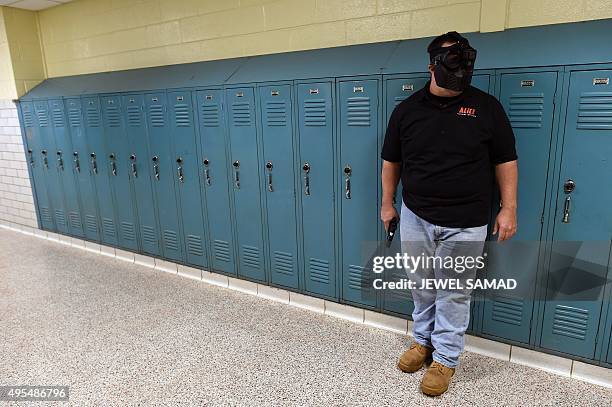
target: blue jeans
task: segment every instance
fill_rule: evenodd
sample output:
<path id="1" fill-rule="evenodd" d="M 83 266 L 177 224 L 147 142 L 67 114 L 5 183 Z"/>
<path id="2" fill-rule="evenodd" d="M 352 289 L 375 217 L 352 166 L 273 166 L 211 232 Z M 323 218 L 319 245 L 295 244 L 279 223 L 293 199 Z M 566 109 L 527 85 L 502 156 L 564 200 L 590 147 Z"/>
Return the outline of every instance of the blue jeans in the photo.
<path id="1" fill-rule="evenodd" d="M 439 363 L 452 368 L 457 367 L 459 357 L 464 347 L 464 334 L 469 324 L 471 291 L 465 285 L 465 280 L 476 276 L 476 266 L 470 268 L 450 266 L 439 261 L 434 261 L 412 270 L 407 270 L 409 279 L 415 282 L 416 288 L 411 290 L 414 303 L 413 320 L 413 334 L 416 342 L 424 346 L 434 348 L 433 359 Z M 470 256 L 474 258 L 482 255 L 487 232 L 487 225 L 469 228 L 454 228 L 438 226 L 423 220 L 402 204 L 400 226 L 402 245 L 402 251 L 409 256 L 431 256 L 435 259 L 448 259 L 448 255 L 453 259 Z M 464 288 L 419 288 L 423 280 L 440 280 L 456 279 L 463 282 Z M 462 269 L 461 274 L 456 271 Z"/>

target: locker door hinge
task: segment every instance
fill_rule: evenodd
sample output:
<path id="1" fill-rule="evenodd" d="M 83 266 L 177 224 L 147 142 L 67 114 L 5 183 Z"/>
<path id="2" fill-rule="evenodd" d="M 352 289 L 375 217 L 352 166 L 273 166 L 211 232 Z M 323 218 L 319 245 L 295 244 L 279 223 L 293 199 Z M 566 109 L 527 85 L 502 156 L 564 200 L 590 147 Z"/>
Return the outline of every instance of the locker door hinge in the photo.
<path id="1" fill-rule="evenodd" d="M 544 214 L 542 211 L 540 223 L 543 224 L 544 222 Z"/>

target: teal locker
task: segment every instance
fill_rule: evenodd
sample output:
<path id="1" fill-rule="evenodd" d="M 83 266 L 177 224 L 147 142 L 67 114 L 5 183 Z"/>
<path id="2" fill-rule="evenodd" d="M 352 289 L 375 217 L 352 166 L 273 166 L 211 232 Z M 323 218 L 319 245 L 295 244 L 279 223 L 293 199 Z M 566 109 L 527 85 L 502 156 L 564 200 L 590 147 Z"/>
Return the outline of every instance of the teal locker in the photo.
<path id="1" fill-rule="evenodd" d="M 42 229 L 50 231 L 56 231 L 53 215 L 53 210 L 49 196 L 47 178 L 48 164 L 48 160 L 42 153 L 44 146 L 40 137 L 40 133 L 37 128 L 37 124 L 33 102 L 21 102 L 19 111 L 20 115 L 20 120 L 23 126 L 25 139 L 27 146 L 27 158 L 30 169 L 31 176 L 34 184 L 35 198 L 38 211 L 38 216 Z"/>
<path id="2" fill-rule="evenodd" d="M 612 176 L 612 144 L 609 139 L 612 132 L 612 70 L 576 71 L 571 73 L 567 104 L 561 169 L 557 190 L 552 249 L 542 327 L 541 347 L 587 358 L 594 358 L 596 338 L 602 307 L 605 283 L 609 277 L 609 260 L 612 237 L 612 189 L 608 187 Z"/>
<path id="3" fill-rule="evenodd" d="M 74 173 L 78 187 L 79 195 L 84 223 L 84 234 L 87 239 L 95 241 L 100 241 L 100 231 L 96 192 L 93 177 L 95 176 L 89 163 L 90 156 L 83 120 L 83 112 L 81 99 L 77 97 L 64 100 L 65 108 L 67 112 L 69 129 L 73 150 L 70 157 L 73 164 Z"/>
<path id="4" fill-rule="evenodd" d="M 107 162 L 108 153 L 105 143 L 105 137 L 102 120 L 100 104 L 100 99 L 96 96 L 81 97 L 84 122 L 84 131 L 86 135 L 89 149 L 87 160 L 92 182 L 95 188 L 101 229 L 101 242 L 108 245 L 118 246 L 117 226 L 114 200 L 110 180 L 111 172 Z"/>
<path id="5" fill-rule="evenodd" d="M 385 117 L 386 117 L 384 129 L 386 131 L 387 124 L 393 110 L 396 106 L 415 92 L 423 88 L 429 79 L 429 76 L 417 76 L 415 77 L 399 78 L 386 80 L 386 84 L 385 88 L 386 96 L 385 100 L 386 106 Z M 383 310 L 399 314 L 405 316 L 411 316 L 414 307 L 411 295 L 408 290 L 384 290 L 383 295 Z M 386 272 L 387 276 L 385 277 L 387 281 L 398 281 L 408 277 L 404 269 L 394 269 Z M 402 194 L 401 180 L 396 192 L 396 208 L 399 214 L 401 210 Z M 400 229 L 398 225 L 397 233 L 395 238 L 399 243 L 400 237 Z M 399 250 L 401 246 L 397 243 L 391 247 Z M 379 144 L 382 145 L 384 135 L 384 131 Z"/>
<path id="6" fill-rule="evenodd" d="M 338 95 L 340 131 L 340 161 L 336 167 L 337 175 L 340 184 L 339 193 L 341 204 L 342 268 L 343 299 L 369 306 L 376 306 L 376 291 L 366 283 L 372 276 L 372 270 L 365 267 L 370 254 L 365 251 L 377 240 L 379 218 L 377 208 L 378 170 L 377 172 L 379 129 L 379 81 L 375 79 L 365 80 L 343 81 L 338 84 Z"/>
<path id="7" fill-rule="evenodd" d="M 164 258 L 177 261 L 185 261 L 183 247 L 184 243 L 182 233 L 180 229 L 180 212 L 177 202 L 177 191 L 175 185 L 175 158 L 172 134 L 168 117 L 168 105 L 165 92 L 158 92 L 145 95 L 145 100 L 147 115 L 149 153 L 148 160 L 150 167 L 154 199 L 157 208 L 161 234 L 162 253 Z"/>
<path id="8" fill-rule="evenodd" d="M 159 229 L 150 176 L 152 166 L 149 157 L 147 128 L 144 110 L 144 96 L 140 94 L 123 95 L 122 105 L 124 109 L 126 140 L 129 144 L 129 174 L 136 200 L 137 211 L 141 245 L 141 250 L 145 253 L 157 256 L 161 255 Z"/>
<path id="9" fill-rule="evenodd" d="M 178 203 L 181 215 L 186 258 L 187 263 L 204 267 L 208 267 L 207 245 L 200 184 L 199 179 L 200 166 L 197 151 L 193 104 L 190 91 L 168 92 L 168 102 L 171 106 L 170 123 L 171 134 L 173 135 L 175 155 L 173 164 L 175 169 L 175 181 L 178 194 Z"/>
<path id="10" fill-rule="evenodd" d="M 226 137 L 228 137 L 225 126 L 226 121 L 222 90 L 212 90 L 197 91 L 196 96 L 199 119 L 199 133 L 203 167 L 201 184 L 206 200 L 206 206 L 211 248 L 210 269 L 216 271 L 228 274 L 236 274 L 235 255 L 232 235 L 233 227 L 230 199 L 228 168 L 228 161 Z"/>
<path id="11" fill-rule="evenodd" d="M 84 237 L 84 233 L 78 191 L 75 179 L 75 168 L 73 164 L 72 145 L 67 127 L 66 113 L 64 107 L 63 100 L 59 99 L 50 99 L 48 103 L 56 148 L 56 156 L 58 175 L 63 193 L 66 213 L 66 220 L 68 227 L 68 233 L 74 236 Z"/>
<path id="12" fill-rule="evenodd" d="M 256 280 L 265 281 L 263 230 L 259 172 L 259 162 L 257 142 L 254 89 L 249 87 L 226 89 L 226 98 L 229 109 L 228 113 L 232 175 L 231 185 L 233 186 L 239 259 L 238 274 Z"/>
<path id="13" fill-rule="evenodd" d="M 488 334 L 519 342 L 528 343 L 530 337 L 536 279 L 538 268 L 539 242 L 542 237 L 542 221 L 546 200 L 546 190 L 551 141 L 554 119 L 554 110 L 557 81 L 557 72 L 520 72 L 518 73 L 505 73 L 500 76 L 500 93 L 499 98 L 508 116 L 515 135 L 517 152 L 519 159 L 519 185 L 517 217 L 519 224 L 517 233 L 509 243 L 489 245 L 486 277 L 490 279 L 502 279 L 513 278 L 517 280 L 516 290 L 490 290 L 484 293 L 482 332 Z M 491 223 L 497 214 L 495 207 Z"/>
<path id="14" fill-rule="evenodd" d="M 263 159 L 260 163 L 265 185 L 262 193 L 266 196 L 267 226 L 271 272 L 271 283 L 293 288 L 298 288 L 299 280 L 298 268 L 296 211 L 295 170 L 292 109 L 291 85 L 271 85 L 258 88 L 259 93 L 263 149 Z"/>
<path id="15" fill-rule="evenodd" d="M 115 204 L 117 223 L 117 230 L 119 247 L 130 250 L 136 251 L 140 250 L 138 233 L 137 216 L 130 177 L 132 169 L 130 157 L 132 153 L 125 131 L 125 125 L 121 105 L 121 96 L 114 95 L 110 96 L 101 96 L 105 143 L 107 151 L 104 164 L 108 166 L 110 183 L 112 189 Z"/>
<path id="16" fill-rule="evenodd" d="M 337 283 L 335 239 L 335 232 L 334 159 L 334 131 L 332 87 L 331 82 L 299 83 L 296 88 L 297 102 L 301 181 L 299 195 L 301 199 L 305 283 L 304 287 L 307 292 L 331 298 L 337 298 Z"/>

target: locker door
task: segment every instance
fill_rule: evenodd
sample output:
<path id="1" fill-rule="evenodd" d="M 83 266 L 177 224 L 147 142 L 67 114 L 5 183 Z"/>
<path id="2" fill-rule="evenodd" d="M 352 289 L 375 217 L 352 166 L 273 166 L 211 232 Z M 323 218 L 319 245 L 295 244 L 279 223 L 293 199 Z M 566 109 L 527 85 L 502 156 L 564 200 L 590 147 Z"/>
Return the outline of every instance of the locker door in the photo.
<path id="1" fill-rule="evenodd" d="M 129 174 L 136 199 L 138 222 L 140 229 L 141 248 L 143 252 L 157 256 L 160 256 L 160 241 L 156 210 L 154 203 L 150 174 L 151 168 L 149 157 L 147 129 L 144 113 L 144 95 L 126 95 L 121 102 L 124 107 L 127 141 L 130 145 L 129 164 Z"/>
<path id="2" fill-rule="evenodd" d="M 318 83 L 297 84 L 298 122 L 300 152 L 301 191 L 299 191 L 302 202 L 302 222 L 304 253 L 305 291 L 329 297 L 337 297 L 336 282 L 335 234 L 334 229 L 335 220 L 334 207 L 334 158 L 332 86 L 328 81 Z"/>
<path id="3" fill-rule="evenodd" d="M 110 183 L 113 193 L 115 204 L 117 223 L 118 241 L 120 247 L 134 251 L 139 250 L 137 216 L 134 204 L 132 188 L 130 181 L 130 173 L 131 167 L 130 156 L 132 152 L 125 131 L 125 126 L 121 108 L 121 96 L 103 96 L 101 100 L 105 142 L 107 150 L 107 155 L 104 159 L 104 165 L 108 165 Z"/>
<path id="4" fill-rule="evenodd" d="M 471 85 L 485 92 L 490 93 L 490 75 L 488 74 L 477 74 L 479 75 L 474 75 L 472 79 Z"/>
<path id="5" fill-rule="evenodd" d="M 393 79 L 386 81 L 386 110 L 385 114 L 386 120 L 384 128 L 386 129 L 388 121 L 394 108 L 405 99 L 417 91 L 423 88 L 429 79 L 429 77 L 418 77 L 414 78 L 409 78 Z M 387 311 L 409 316 L 411 315 L 414 307 L 411 295 L 408 290 L 383 290 L 383 309 Z M 408 278 L 404 269 L 394 269 L 386 271 L 388 281 L 399 281 L 403 278 Z M 401 209 L 402 197 L 401 181 L 397 188 L 396 197 L 396 207 L 399 213 Z M 396 238 L 397 242 L 391 247 L 399 250 L 400 231 L 398 226 Z M 384 132 L 380 142 L 381 147 L 383 142 Z M 380 228 L 383 225 L 379 222 Z"/>
<path id="6" fill-rule="evenodd" d="M 100 232 L 96 193 L 91 166 L 88 165 L 89 161 L 89 150 L 84 127 L 81 100 L 78 98 L 71 98 L 64 101 L 65 106 L 68 116 L 68 122 L 73 150 L 70 155 L 78 188 L 84 223 L 84 234 L 87 239 L 96 241 L 100 241 Z"/>
<path id="7" fill-rule="evenodd" d="M 184 261 L 183 239 L 180 227 L 179 209 L 177 203 L 174 172 L 175 168 L 175 155 L 173 150 L 170 124 L 168 118 L 167 102 L 165 93 L 146 94 L 145 99 L 148 124 L 148 131 L 149 155 L 147 159 L 150 166 L 150 171 L 152 179 L 154 196 L 158 212 L 160 226 L 163 257 L 178 261 Z"/>
<path id="8" fill-rule="evenodd" d="M 266 197 L 266 203 L 268 222 L 268 236 L 271 265 L 271 281 L 276 284 L 298 289 L 297 239 L 296 210 L 294 173 L 295 165 L 294 157 L 292 107 L 290 85 L 259 87 L 259 93 L 262 119 L 263 159 L 260 163 L 265 182 L 264 193 Z"/>
<path id="9" fill-rule="evenodd" d="M 602 306 L 605 283 L 609 270 L 610 243 L 612 239 L 612 190 L 609 183 L 612 178 L 612 142 L 612 70 L 571 72 L 567 107 L 561 171 L 557 187 L 556 207 L 553 242 L 542 331 L 541 346 L 574 355 L 590 358 L 594 358 L 595 344 Z"/>
<path id="10" fill-rule="evenodd" d="M 89 148 L 87 156 L 89 170 L 92 175 L 91 179 L 96 191 L 97 203 L 101 229 L 101 242 L 108 245 L 117 246 L 118 242 L 115 210 L 115 206 L 113 202 L 113 195 L 109 177 L 111 176 L 110 168 L 107 164 L 109 154 L 106 148 L 104 130 L 102 126 L 102 119 L 100 107 L 100 102 L 97 96 L 91 97 L 82 97 L 82 102 L 84 117 L 84 129 L 87 139 L 87 143 Z M 81 162 L 82 168 L 85 162 Z"/>
<path id="11" fill-rule="evenodd" d="M 179 197 L 184 235 L 186 259 L 188 263 L 204 267 L 208 267 L 206 240 L 201 192 L 199 180 L 199 173 L 200 169 L 196 143 L 194 118 L 191 92 L 187 91 L 168 92 L 168 101 L 172 106 L 170 122 L 174 141 L 175 155 L 173 163 L 175 170 L 176 187 L 179 192 Z"/>
<path id="12" fill-rule="evenodd" d="M 197 100 L 199 116 L 199 132 L 202 155 L 203 171 L 203 179 L 201 183 L 206 199 L 206 205 L 211 247 L 210 270 L 232 274 L 236 273 L 233 241 L 232 236 L 232 220 L 229 190 L 230 181 L 227 170 L 227 162 L 228 158 L 226 146 L 225 118 L 223 100 L 223 92 L 219 90 L 197 91 Z"/>
<path id="13" fill-rule="evenodd" d="M 378 170 L 377 172 L 379 128 L 378 80 L 342 81 L 338 86 L 340 110 L 340 143 L 341 165 L 339 177 L 341 186 L 342 269 L 343 299 L 372 306 L 376 305 L 376 295 L 374 290 L 364 284 L 373 272 L 364 267 L 370 253 L 363 253 L 368 244 L 377 240 L 377 229 L 379 225 L 379 218 L 377 208 Z"/>
<path id="14" fill-rule="evenodd" d="M 229 130 L 231 151 L 232 183 L 235 204 L 239 259 L 239 274 L 256 280 L 265 281 L 262 214 L 259 178 L 259 161 L 257 151 L 257 142 L 254 93 L 253 88 L 244 88 L 226 89 L 226 98 L 229 108 Z"/>
<path id="15" fill-rule="evenodd" d="M 56 155 L 58 174 L 63 191 L 66 213 L 66 219 L 68 226 L 68 231 L 71 235 L 83 237 L 84 233 L 81 214 L 78 191 L 75 180 L 75 169 L 72 159 L 72 155 L 73 149 L 68 131 L 63 101 L 60 99 L 53 99 L 48 101 L 48 105 L 51 115 L 53 131 L 56 147 Z"/>
<path id="16" fill-rule="evenodd" d="M 519 158 L 518 203 L 517 215 L 519 226 L 517 233 L 512 240 L 501 245 L 493 244 L 488 247 L 487 279 L 513 278 L 517 280 L 517 289 L 500 291 L 490 290 L 484 293 L 484 313 L 482 330 L 485 333 L 525 343 L 529 342 L 538 261 L 539 245 L 542 235 L 542 220 L 546 198 L 546 188 L 552 131 L 554 119 L 554 99 L 556 90 L 557 72 L 541 72 L 537 73 L 514 73 L 502 74 L 500 78 L 500 100 L 507 114 L 515 134 L 517 154 Z M 495 209 L 493 216 L 498 215 Z"/>
<path id="17" fill-rule="evenodd" d="M 36 200 L 40 222 L 42 229 L 52 231 L 56 230 L 53 218 L 53 210 L 47 189 L 48 187 L 47 181 L 48 161 L 47 157 L 46 164 L 42 152 L 45 148 L 40 137 L 40 133 L 37 128 L 38 125 L 36 119 L 33 102 L 21 102 L 20 107 L 21 121 L 24 127 L 27 146 L 28 164 L 30 168 L 36 192 Z"/>

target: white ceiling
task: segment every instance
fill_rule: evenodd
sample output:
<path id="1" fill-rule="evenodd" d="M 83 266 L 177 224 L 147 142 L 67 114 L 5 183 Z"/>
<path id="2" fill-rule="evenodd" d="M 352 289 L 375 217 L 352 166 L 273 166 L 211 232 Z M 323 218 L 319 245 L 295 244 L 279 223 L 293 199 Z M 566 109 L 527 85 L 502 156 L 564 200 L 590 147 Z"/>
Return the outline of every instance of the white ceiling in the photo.
<path id="1" fill-rule="evenodd" d="M 0 6 L 7 6 L 24 9 L 31 10 L 40 10 L 48 8 L 72 1 L 73 0 L 0 0 Z"/>

